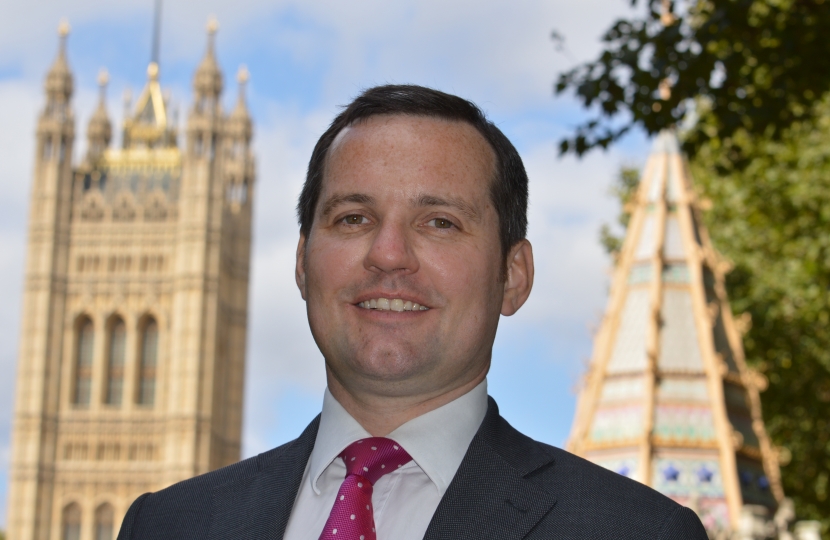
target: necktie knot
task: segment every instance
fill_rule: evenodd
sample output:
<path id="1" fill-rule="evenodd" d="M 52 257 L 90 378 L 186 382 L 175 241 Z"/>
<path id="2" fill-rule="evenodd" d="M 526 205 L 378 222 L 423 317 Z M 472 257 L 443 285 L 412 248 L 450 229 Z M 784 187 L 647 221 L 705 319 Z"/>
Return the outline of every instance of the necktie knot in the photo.
<path id="1" fill-rule="evenodd" d="M 363 477 L 373 484 L 382 476 L 401 467 L 412 459 L 406 451 L 395 441 L 381 437 L 373 437 L 359 440 L 348 446 L 341 454 L 347 469 L 347 475 L 358 475 Z"/>
<path id="2" fill-rule="evenodd" d="M 348 446 L 340 455 L 346 465 L 347 474 L 341 486 L 326 524 L 319 538 L 323 540 L 353 539 L 358 540 L 376 540 L 376 531 L 373 512 L 372 497 L 374 483 L 383 475 L 398 469 L 413 459 L 396 441 L 378 436 L 359 440 Z"/>

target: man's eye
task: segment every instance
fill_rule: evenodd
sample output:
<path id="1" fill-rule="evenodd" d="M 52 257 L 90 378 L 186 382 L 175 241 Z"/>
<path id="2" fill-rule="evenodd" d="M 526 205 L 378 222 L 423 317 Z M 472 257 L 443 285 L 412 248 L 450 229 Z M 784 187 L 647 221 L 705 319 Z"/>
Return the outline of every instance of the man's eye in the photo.
<path id="1" fill-rule="evenodd" d="M 360 225 L 366 223 L 366 217 L 359 215 L 350 215 L 343 218 L 343 223 L 350 225 Z"/>
<path id="2" fill-rule="evenodd" d="M 448 229 L 453 227 L 455 225 L 447 219 L 443 218 L 435 218 L 430 221 L 436 228 L 443 229 Z"/>

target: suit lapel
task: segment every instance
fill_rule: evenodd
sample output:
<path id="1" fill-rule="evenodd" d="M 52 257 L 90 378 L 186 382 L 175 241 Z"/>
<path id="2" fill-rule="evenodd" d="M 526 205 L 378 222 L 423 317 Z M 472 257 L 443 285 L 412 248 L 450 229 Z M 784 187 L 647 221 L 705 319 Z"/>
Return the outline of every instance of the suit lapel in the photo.
<path id="1" fill-rule="evenodd" d="M 474 538 L 478 539 L 495 538 L 506 540 L 517 540 L 525 537 L 529 532 L 555 505 L 556 498 L 532 479 L 532 473 L 553 465 L 553 458 L 538 444 L 518 432 L 499 416 L 496 404 L 491 398 L 486 416 L 453 480 L 441 501 L 425 534 L 425 540 Z"/>
<path id="2" fill-rule="evenodd" d="M 257 457 L 257 473 L 214 488 L 212 498 L 211 524 L 208 536 L 209 540 L 254 539 L 280 540 L 284 535 L 290 515 L 307 463 L 315 442 L 319 423 L 319 415 L 295 441 Z"/>

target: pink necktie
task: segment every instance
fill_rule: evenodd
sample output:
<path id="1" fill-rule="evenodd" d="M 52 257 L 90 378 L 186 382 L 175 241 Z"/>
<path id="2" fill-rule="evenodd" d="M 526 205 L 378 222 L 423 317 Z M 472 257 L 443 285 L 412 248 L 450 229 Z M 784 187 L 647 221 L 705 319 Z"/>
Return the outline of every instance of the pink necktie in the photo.
<path id="1" fill-rule="evenodd" d="M 346 465 L 347 475 L 341 486 L 327 522 L 320 536 L 320 540 L 376 540 L 376 535 L 372 503 L 373 484 L 383 475 L 399 468 L 413 459 L 394 440 L 378 437 L 374 437 L 356 441 L 347 447 L 340 456 Z"/>

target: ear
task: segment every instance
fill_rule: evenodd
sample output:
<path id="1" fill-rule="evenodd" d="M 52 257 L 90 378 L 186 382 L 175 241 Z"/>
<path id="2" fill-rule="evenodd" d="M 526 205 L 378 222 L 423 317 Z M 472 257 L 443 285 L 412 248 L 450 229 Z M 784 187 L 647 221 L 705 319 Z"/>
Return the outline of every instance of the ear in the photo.
<path id="1" fill-rule="evenodd" d="M 501 314 L 505 316 L 510 316 L 517 312 L 526 301 L 531 291 L 534 278 L 534 265 L 532 247 L 529 241 L 524 239 L 511 248 L 507 261 L 507 273 L 504 285 L 504 293 Z"/>
<path id="2" fill-rule="evenodd" d="M 306 300 L 306 277 L 305 260 L 306 238 L 301 232 L 299 239 L 296 255 L 295 272 L 295 281 L 301 293 L 303 300 Z"/>

